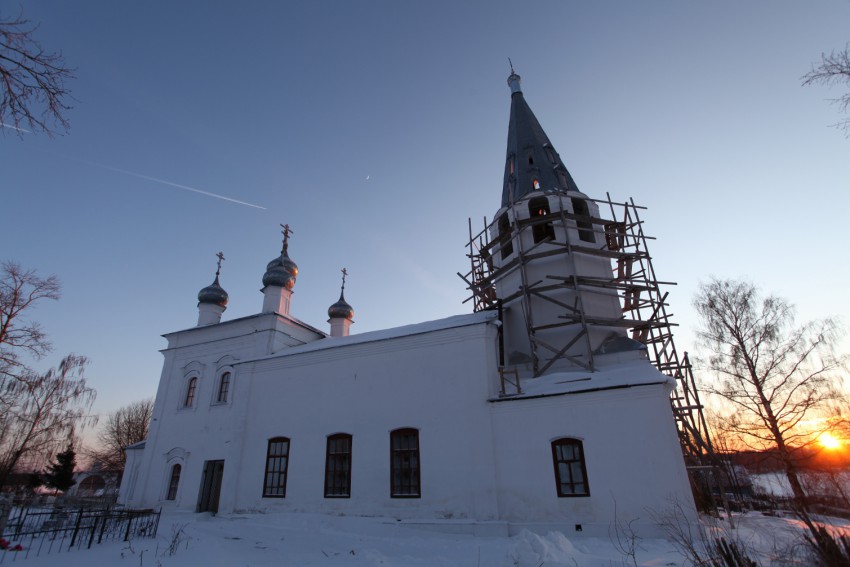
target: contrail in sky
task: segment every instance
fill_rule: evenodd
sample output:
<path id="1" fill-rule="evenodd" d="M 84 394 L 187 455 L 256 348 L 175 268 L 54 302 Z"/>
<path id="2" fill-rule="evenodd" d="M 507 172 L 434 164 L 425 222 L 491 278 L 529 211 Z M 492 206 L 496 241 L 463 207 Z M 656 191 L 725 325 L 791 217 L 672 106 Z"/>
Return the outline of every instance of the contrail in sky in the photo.
<path id="1" fill-rule="evenodd" d="M 32 132 L 26 129 L 7 124 L 0 122 L 0 126 L 18 131 L 18 132 L 31 133 L 33 133 Z"/>
<path id="2" fill-rule="evenodd" d="M 242 201 L 221 195 L 205 191 L 180 184 L 130 171 L 93 162 L 86 162 L 99 167 L 142 179 L 174 187 L 204 195 L 238 204 L 263 210 L 267 210 L 266 207 Z"/>

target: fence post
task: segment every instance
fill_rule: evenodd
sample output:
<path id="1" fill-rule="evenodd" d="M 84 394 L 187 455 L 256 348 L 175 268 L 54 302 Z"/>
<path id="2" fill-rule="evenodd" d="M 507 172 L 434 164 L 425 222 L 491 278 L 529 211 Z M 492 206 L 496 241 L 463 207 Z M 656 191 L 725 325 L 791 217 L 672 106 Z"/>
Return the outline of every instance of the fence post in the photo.
<path id="1" fill-rule="evenodd" d="M 75 526 L 70 546 L 69 545 L 69 550 L 72 549 L 75 544 L 81 523 L 83 512 L 83 508 L 79 508 L 78 517 Z"/>
<path id="2" fill-rule="evenodd" d="M 96 531 L 97 531 L 98 521 L 100 520 L 100 516 L 95 515 L 88 544 L 88 548 L 90 549 L 92 545 Z"/>
<path id="3" fill-rule="evenodd" d="M 101 529 L 98 538 L 99 545 L 102 541 L 104 533 L 107 527 L 108 523 L 111 518 L 111 509 L 108 505 L 103 514 L 103 519 Z"/>
<path id="4" fill-rule="evenodd" d="M 0 495 L 0 536 L 4 533 L 12 508 L 12 500 L 10 495 L 3 494 L 5 495 Z"/>
<path id="5" fill-rule="evenodd" d="M 127 515 L 127 526 L 125 534 L 124 541 L 129 541 L 131 530 L 131 526 L 133 519 L 133 514 L 132 510 L 126 510 L 125 512 Z"/>

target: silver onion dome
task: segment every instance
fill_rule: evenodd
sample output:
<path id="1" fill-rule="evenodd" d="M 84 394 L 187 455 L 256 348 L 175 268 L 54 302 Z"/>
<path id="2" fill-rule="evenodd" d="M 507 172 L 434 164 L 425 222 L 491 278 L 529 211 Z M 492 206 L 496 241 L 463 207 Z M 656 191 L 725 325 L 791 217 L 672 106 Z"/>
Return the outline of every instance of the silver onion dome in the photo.
<path id="1" fill-rule="evenodd" d="M 354 314 L 353 308 L 345 300 L 342 293 L 341 294 L 339 300 L 328 308 L 328 315 L 331 319 L 335 318 L 352 319 Z"/>
<path id="2" fill-rule="evenodd" d="M 280 256 L 274 259 L 267 264 L 267 268 L 262 280 L 264 286 L 279 286 L 290 290 L 294 287 L 298 272 L 298 266 L 288 257 L 288 242 L 289 234 L 293 232 L 288 225 L 281 225 L 284 238 Z"/>
<path id="3" fill-rule="evenodd" d="M 223 307 L 227 305 L 229 297 L 226 291 L 220 286 L 218 274 L 214 281 L 211 285 L 210 285 L 202 289 L 198 294 L 198 303 L 213 304 Z"/>
<path id="4" fill-rule="evenodd" d="M 298 266 L 290 259 L 285 250 L 281 256 L 268 264 L 267 270 L 263 276 L 262 282 L 264 286 L 277 286 L 289 289 L 293 289 L 298 273 Z"/>

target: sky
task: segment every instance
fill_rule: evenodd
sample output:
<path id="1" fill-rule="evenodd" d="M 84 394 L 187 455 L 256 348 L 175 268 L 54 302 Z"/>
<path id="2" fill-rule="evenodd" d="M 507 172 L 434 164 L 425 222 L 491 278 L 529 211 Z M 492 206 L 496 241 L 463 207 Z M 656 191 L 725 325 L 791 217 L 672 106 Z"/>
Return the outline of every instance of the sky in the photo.
<path id="1" fill-rule="evenodd" d="M 70 351 L 90 357 L 87 379 L 99 391 L 94 411 L 102 415 L 157 392 L 166 333 L 195 326 L 198 291 L 213 281 L 217 251 L 225 254 L 220 281 L 231 297 L 223 320 L 255 314 L 262 308 L 261 280 L 267 263 L 280 253 L 280 223 L 293 227 L 289 253 L 300 269 L 291 314 L 326 331 L 327 308 L 338 299 L 342 267 L 349 273 L 344 296 L 356 311 L 352 333 L 388 328 L 472 311 L 460 272 L 467 272 L 468 218 L 478 229 L 500 206 L 510 99 L 508 57 L 521 77 L 526 99 L 584 194 L 647 206 L 642 215 L 658 279 L 679 283 L 668 290 L 679 350 L 694 351 L 697 320 L 690 302 L 700 282 L 712 277 L 748 279 L 796 304 L 800 320 L 838 316 L 848 328 L 846 214 L 850 207 L 850 139 L 832 125 L 844 118 L 830 101 L 840 89 L 801 86 L 801 77 L 822 54 L 850 42 L 850 2 L 732 1 L 703 2 L 429 1 L 292 2 L 0 0 L 0 17 L 22 14 L 38 24 L 37 37 L 47 50 L 61 50 L 74 72 L 69 132 L 57 137 L 0 129 L 0 258 L 61 278 L 63 299 L 39 305 L 31 315 L 43 325 L 56 348 L 34 366 L 45 370 Z"/>

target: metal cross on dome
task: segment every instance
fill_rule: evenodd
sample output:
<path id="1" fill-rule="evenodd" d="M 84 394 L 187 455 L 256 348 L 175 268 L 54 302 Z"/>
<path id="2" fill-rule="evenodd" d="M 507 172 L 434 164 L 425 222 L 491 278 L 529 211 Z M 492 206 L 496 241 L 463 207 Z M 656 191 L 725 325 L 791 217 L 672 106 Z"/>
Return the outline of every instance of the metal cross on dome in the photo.
<path id="1" fill-rule="evenodd" d="M 290 228 L 288 224 L 282 224 L 280 225 L 283 230 L 281 231 L 284 236 L 284 240 L 288 240 L 288 238 L 290 234 L 294 234 L 294 231 Z"/>
<path id="2" fill-rule="evenodd" d="M 283 240 L 283 252 L 285 253 L 288 249 L 288 243 L 289 235 L 295 233 L 288 224 L 280 224 L 282 231 L 281 231 L 284 237 Z"/>
<path id="3" fill-rule="evenodd" d="M 345 267 L 341 270 L 342 274 L 342 290 L 344 290 L 345 283 L 348 273 Z"/>
<path id="4" fill-rule="evenodd" d="M 217 259 L 218 257 L 216 276 L 218 276 L 220 272 L 221 265 L 225 258 L 222 251 L 221 253 L 221 251 L 216 254 Z"/>

